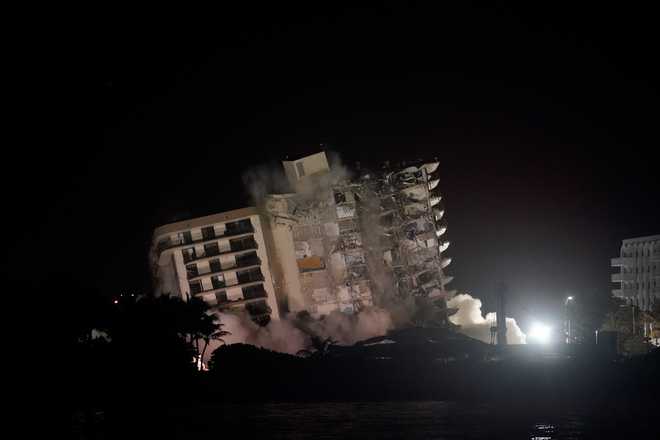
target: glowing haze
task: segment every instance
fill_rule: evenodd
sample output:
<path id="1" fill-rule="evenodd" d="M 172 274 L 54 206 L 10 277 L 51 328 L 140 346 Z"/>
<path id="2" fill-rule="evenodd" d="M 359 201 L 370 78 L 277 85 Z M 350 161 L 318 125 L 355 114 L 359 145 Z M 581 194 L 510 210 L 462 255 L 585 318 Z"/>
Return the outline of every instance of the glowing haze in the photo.
<path id="1" fill-rule="evenodd" d="M 459 331 L 464 334 L 487 343 L 490 341 L 490 328 L 496 321 L 496 313 L 493 312 L 489 313 L 484 317 L 481 310 L 482 304 L 481 300 L 474 298 L 468 294 L 459 294 L 448 301 L 448 307 L 459 309 L 456 313 L 449 318 L 452 323 L 460 326 Z M 526 344 L 526 336 L 519 327 L 514 318 L 506 317 L 507 339 L 510 344 Z"/>

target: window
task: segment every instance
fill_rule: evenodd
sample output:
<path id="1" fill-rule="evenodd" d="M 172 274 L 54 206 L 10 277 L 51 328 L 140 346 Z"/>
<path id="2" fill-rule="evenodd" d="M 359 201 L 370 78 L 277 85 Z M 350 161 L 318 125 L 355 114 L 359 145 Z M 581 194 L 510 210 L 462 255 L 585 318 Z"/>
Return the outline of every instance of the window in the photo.
<path id="1" fill-rule="evenodd" d="M 252 316 L 256 316 L 266 314 L 270 314 L 272 309 L 267 305 L 266 301 L 257 301 L 257 302 L 246 304 L 245 308 Z"/>
<path id="2" fill-rule="evenodd" d="M 191 293 L 194 294 L 200 293 L 202 290 L 202 286 L 201 281 L 197 280 L 195 281 L 189 282 L 189 285 Z"/>
<path id="3" fill-rule="evenodd" d="M 196 255 L 195 248 L 191 247 L 182 250 L 183 258 L 184 258 L 184 262 L 189 262 L 195 259 Z"/>
<path id="4" fill-rule="evenodd" d="M 225 280 L 223 275 L 216 275 L 218 276 L 214 276 L 211 278 L 212 284 L 214 289 L 225 287 Z"/>
<path id="5" fill-rule="evenodd" d="M 213 227 L 211 225 L 210 227 L 206 227 L 202 228 L 202 235 L 204 240 L 207 240 L 215 238 L 215 231 Z"/>
<path id="6" fill-rule="evenodd" d="M 243 254 L 236 256 L 236 267 L 243 267 L 260 264 L 258 257 L 256 252 L 248 252 L 250 253 Z"/>
<path id="7" fill-rule="evenodd" d="M 190 278 L 195 277 L 199 275 L 198 269 L 196 264 L 190 264 L 186 266 L 187 274 L 188 278 Z"/>
<path id="8" fill-rule="evenodd" d="M 215 292 L 216 299 L 218 304 L 224 303 L 228 301 L 226 291 Z"/>
<path id="9" fill-rule="evenodd" d="M 177 236 L 177 242 L 180 244 L 188 244 L 192 243 L 192 236 L 191 231 L 184 231 L 186 232 L 178 233 Z"/>
<path id="10" fill-rule="evenodd" d="M 221 267 L 220 261 L 218 259 L 214 259 L 209 262 L 210 272 L 219 272 L 222 270 Z"/>
<path id="11" fill-rule="evenodd" d="M 171 243 L 169 236 L 168 238 L 160 239 L 158 242 L 158 250 L 161 251 L 171 246 L 172 246 L 172 241 Z"/>
<path id="12" fill-rule="evenodd" d="M 260 284 L 256 285 L 242 288 L 243 296 L 244 299 L 249 299 L 262 298 L 267 296 L 267 294 L 263 287 L 264 286 Z"/>
<path id="13" fill-rule="evenodd" d="M 217 255 L 220 253 L 218 243 L 216 242 L 212 242 L 214 243 L 208 243 L 204 245 L 205 256 L 209 256 Z"/>
<path id="14" fill-rule="evenodd" d="M 225 227 L 226 227 L 225 235 L 235 235 L 245 233 L 253 232 L 253 228 L 250 219 L 245 219 L 237 221 L 226 223 Z"/>
<path id="15" fill-rule="evenodd" d="M 298 173 L 298 178 L 304 177 L 305 176 L 304 165 L 303 167 L 303 162 L 297 162 L 296 165 L 297 175 Z"/>
<path id="16" fill-rule="evenodd" d="M 239 284 L 247 283 L 252 282 L 259 281 L 263 281 L 264 278 L 259 267 L 243 271 L 238 271 L 236 275 Z"/>
<path id="17" fill-rule="evenodd" d="M 257 247 L 257 245 L 252 236 L 248 236 L 250 237 L 245 237 L 237 239 L 230 240 L 230 248 L 232 252 L 249 249 L 253 249 Z"/>

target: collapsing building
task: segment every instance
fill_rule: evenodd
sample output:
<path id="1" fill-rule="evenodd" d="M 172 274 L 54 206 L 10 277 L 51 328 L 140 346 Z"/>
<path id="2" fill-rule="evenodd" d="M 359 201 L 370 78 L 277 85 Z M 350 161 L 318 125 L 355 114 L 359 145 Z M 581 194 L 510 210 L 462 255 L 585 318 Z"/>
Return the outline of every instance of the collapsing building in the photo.
<path id="1" fill-rule="evenodd" d="M 264 292 L 268 304 L 278 309 L 273 316 L 305 312 L 317 318 L 335 311 L 354 314 L 366 307 L 376 305 L 385 307 L 393 301 L 421 301 L 438 308 L 447 320 L 446 300 L 454 294 L 446 288 L 452 278 L 444 272 L 452 260 L 444 255 L 449 243 L 443 239 L 447 227 L 443 219 L 444 213 L 438 191 L 437 162 L 395 165 L 386 164 L 377 171 L 359 169 L 349 175 L 343 168 L 331 169 L 324 151 L 293 161 L 282 162 L 291 191 L 283 194 L 268 194 L 256 200 L 258 216 L 252 220 L 264 238 L 258 242 L 266 248 L 259 252 L 259 259 L 268 259 Z M 222 309 L 250 303 L 244 298 L 218 296 L 207 290 L 196 293 L 214 300 L 213 304 Z M 156 279 L 161 279 L 171 271 L 161 265 L 155 268 Z M 181 296 L 186 296 L 187 283 L 179 282 Z M 173 228 L 161 227 L 157 231 L 169 231 Z"/>
<path id="2" fill-rule="evenodd" d="M 156 293 L 179 297 L 185 300 L 194 297 L 202 298 L 208 304 L 219 309 L 240 308 L 247 310 L 255 322 L 266 323 L 272 318 L 279 319 L 279 314 L 266 245 L 268 234 L 260 214 L 255 208 L 244 208 L 238 210 L 187 220 L 158 227 L 154 232 L 151 250 L 151 263 Z"/>

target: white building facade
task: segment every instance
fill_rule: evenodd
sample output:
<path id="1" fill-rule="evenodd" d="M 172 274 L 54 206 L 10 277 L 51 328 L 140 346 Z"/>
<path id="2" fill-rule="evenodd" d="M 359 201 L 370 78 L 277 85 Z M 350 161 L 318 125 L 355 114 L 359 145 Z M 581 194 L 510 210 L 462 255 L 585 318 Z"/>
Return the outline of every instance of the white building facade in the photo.
<path id="1" fill-rule="evenodd" d="M 279 319 L 279 313 L 269 260 L 263 222 L 256 208 L 250 207 L 160 226 L 154 231 L 152 250 L 152 269 L 156 284 L 156 294 L 166 294 L 183 298 L 198 297 L 219 310 L 238 308 L 245 308 L 257 323 L 267 318 Z"/>
<path id="2" fill-rule="evenodd" d="M 611 260 L 611 266 L 619 268 L 619 272 L 611 275 L 611 281 L 619 286 L 613 290 L 614 296 L 625 299 L 644 311 L 651 311 L 660 300 L 660 235 L 644 237 L 634 238 L 623 240 L 619 257 Z"/>

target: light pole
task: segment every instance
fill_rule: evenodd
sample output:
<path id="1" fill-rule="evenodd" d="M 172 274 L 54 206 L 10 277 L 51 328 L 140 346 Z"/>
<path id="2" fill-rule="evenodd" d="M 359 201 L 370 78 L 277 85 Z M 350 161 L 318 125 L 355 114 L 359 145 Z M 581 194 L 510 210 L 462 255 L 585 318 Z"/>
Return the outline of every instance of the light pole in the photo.
<path id="1" fill-rule="evenodd" d="M 565 307 L 565 322 L 566 340 L 566 344 L 570 344 L 572 339 L 571 334 L 571 321 L 570 316 L 568 310 L 568 304 L 574 300 L 573 296 L 567 296 L 564 303 Z"/>

